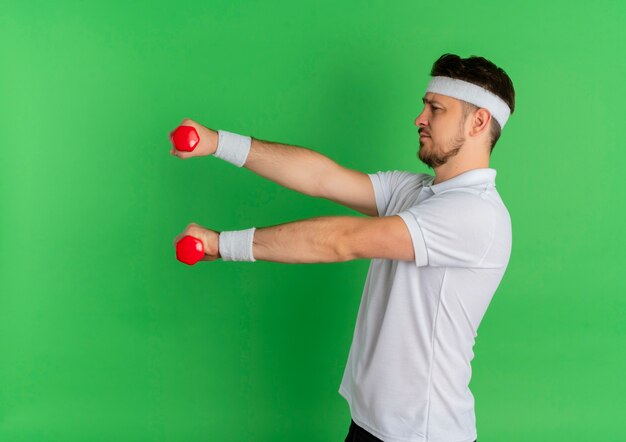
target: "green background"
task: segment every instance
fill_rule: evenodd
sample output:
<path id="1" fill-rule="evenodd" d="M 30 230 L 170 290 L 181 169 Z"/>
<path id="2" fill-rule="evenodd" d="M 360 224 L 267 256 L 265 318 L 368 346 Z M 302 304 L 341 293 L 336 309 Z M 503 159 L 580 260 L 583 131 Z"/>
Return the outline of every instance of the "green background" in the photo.
<path id="1" fill-rule="evenodd" d="M 625 440 L 623 419 L 626 408 L 626 332 L 623 143 L 626 4 L 622 1 L 489 2 L 225 1 L 3 2 L 0 17 L 0 441 L 343 441 L 350 422 L 349 406 L 337 392 L 347 359 L 369 260 L 319 264 L 204 262 L 192 267 L 176 261 L 172 241 L 191 221 L 218 231 L 268 226 L 317 216 L 362 215 L 326 200 L 308 197 L 210 156 L 183 161 L 170 155 L 168 133 L 187 117 L 211 127 L 316 150 L 344 165 L 367 173 L 395 169 L 433 173 L 417 159 L 418 139 L 415 124 L 432 63 L 445 52 L 486 57 L 504 69 L 515 83 L 517 107 L 493 153 L 490 166 L 497 170 L 497 187 L 512 217 L 513 243 L 510 265 L 478 331 L 471 387 L 475 397 L 479 441 Z"/>

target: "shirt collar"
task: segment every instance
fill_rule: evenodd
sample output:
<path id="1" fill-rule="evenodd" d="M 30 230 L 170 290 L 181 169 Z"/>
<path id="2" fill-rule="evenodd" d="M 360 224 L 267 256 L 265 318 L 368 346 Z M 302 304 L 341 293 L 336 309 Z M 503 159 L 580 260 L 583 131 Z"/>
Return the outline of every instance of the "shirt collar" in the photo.
<path id="1" fill-rule="evenodd" d="M 430 189 L 435 194 L 454 188 L 475 186 L 476 185 L 486 185 L 490 184 L 495 186 L 496 169 L 492 168 L 478 168 L 469 170 L 447 180 L 434 185 L 432 183 L 436 177 L 432 177 L 426 181 L 425 187 Z"/>

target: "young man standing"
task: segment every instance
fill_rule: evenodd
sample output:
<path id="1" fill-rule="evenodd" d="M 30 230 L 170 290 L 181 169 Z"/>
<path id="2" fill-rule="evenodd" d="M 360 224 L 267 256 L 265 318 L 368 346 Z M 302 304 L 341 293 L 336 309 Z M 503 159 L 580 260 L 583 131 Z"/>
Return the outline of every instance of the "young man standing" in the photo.
<path id="1" fill-rule="evenodd" d="M 473 56 L 465 59 L 453 54 L 443 54 L 434 64 L 424 98 L 424 108 L 415 121 L 420 136 L 418 158 L 434 171 L 434 175 L 394 170 L 367 174 L 351 170 L 310 149 L 268 142 L 224 131 L 217 132 L 185 118 L 182 124 L 193 126 L 198 131 L 201 141 L 193 152 L 170 151 L 181 159 L 212 154 L 301 193 L 331 200 L 369 216 L 369 218 L 343 216 L 314 218 L 264 228 L 219 232 L 191 223 L 175 240 L 189 234 L 202 240 L 205 253 L 203 260 L 268 261 L 291 263 L 338 262 L 360 258 L 371 259 L 349 354 L 339 392 L 349 403 L 352 420 L 345 441 L 426 442 L 474 442 L 477 437 L 473 396 L 469 388 L 474 342 L 479 324 L 507 268 L 511 251 L 511 219 L 495 187 L 496 170 L 489 167 L 490 155 L 514 106 L 514 86 L 506 73 L 485 58 Z"/>

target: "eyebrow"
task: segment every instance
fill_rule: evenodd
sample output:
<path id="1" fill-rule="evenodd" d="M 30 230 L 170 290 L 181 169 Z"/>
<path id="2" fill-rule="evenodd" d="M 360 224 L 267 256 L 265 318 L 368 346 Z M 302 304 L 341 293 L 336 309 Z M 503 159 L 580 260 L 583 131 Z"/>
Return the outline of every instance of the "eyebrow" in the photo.
<path id="1" fill-rule="evenodd" d="M 443 104 L 435 100 L 430 100 L 423 97 L 422 100 L 423 103 L 436 104 L 443 106 Z"/>

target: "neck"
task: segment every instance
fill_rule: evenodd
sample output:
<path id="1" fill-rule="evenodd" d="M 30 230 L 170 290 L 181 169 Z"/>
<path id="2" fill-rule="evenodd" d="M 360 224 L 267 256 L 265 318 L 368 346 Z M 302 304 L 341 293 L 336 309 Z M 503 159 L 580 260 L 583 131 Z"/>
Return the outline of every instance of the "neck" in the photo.
<path id="1" fill-rule="evenodd" d="M 439 184 L 439 183 L 455 177 L 470 170 L 481 168 L 489 168 L 489 158 L 474 161 L 461 163 L 449 162 L 434 169 L 435 173 L 435 178 L 432 184 Z"/>

